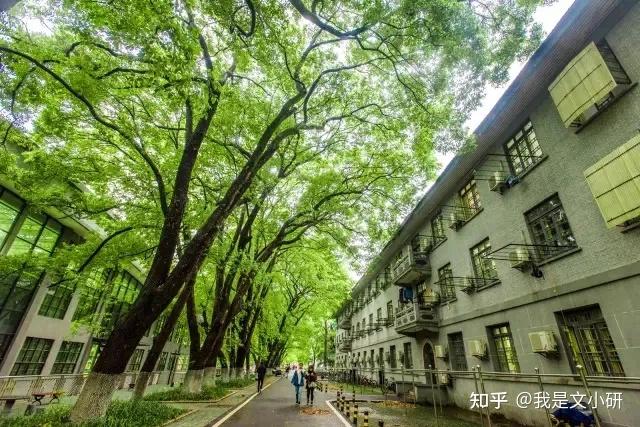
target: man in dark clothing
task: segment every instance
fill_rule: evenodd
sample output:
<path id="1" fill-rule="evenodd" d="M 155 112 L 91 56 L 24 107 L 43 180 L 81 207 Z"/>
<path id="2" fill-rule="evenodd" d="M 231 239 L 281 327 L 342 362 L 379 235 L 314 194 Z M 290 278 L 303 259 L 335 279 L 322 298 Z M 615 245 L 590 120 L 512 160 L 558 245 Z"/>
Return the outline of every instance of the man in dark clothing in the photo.
<path id="1" fill-rule="evenodd" d="M 260 362 L 259 366 L 258 366 L 256 371 L 257 375 L 257 383 L 258 393 L 261 393 L 265 376 L 266 374 L 266 370 L 267 370 L 263 362 Z"/>

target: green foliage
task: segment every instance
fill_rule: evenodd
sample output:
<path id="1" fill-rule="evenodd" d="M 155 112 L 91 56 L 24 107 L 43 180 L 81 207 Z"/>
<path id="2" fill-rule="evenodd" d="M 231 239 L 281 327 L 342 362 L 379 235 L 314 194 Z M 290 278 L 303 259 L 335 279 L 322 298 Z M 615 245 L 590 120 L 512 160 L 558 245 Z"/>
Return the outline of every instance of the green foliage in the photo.
<path id="1" fill-rule="evenodd" d="M 105 417 L 96 421 L 82 424 L 83 427 L 154 427 L 159 426 L 185 412 L 185 409 L 177 408 L 154 402 L 136 402 L 114 401 L 109 407 Z M 0 426 L 7 427 L 60 427 L 70 425 L 68 420 L 70 407 L 62 405 L 52 405 L 43 412 L 30 416 L 25 416 L 5 418 L 0 421 Z"/>

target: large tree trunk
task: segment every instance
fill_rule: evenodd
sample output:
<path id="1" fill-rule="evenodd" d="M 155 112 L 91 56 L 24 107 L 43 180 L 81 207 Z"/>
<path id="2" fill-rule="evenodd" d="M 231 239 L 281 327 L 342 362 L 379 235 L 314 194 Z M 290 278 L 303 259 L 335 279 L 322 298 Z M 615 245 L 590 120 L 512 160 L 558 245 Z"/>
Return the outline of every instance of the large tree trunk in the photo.
<path id="1" fill-rule="evenodd" d="M 148 379 L 153 371 L 167 342 L 177 323 L 187 301 L 191 297 L 195 283 L 195 278 L 192 278 L 184 287 L 178 299 L 172 308 L 170 313 L 160 331 L 158 335 L 155 336 L 151 347 L 144 362 L 134 390 L 133 399 L 140 399 L 143 397 L 147 387 Z"/>

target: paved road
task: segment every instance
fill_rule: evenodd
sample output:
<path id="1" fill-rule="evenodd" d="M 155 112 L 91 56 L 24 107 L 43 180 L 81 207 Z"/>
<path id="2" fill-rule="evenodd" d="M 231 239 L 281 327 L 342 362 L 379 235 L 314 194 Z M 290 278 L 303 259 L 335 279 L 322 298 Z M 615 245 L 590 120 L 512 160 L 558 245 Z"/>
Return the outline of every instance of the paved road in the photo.
<path id="1" fill-rule="evenodd" d="M 213 426 L 228 427 L 239 427 L 252 426 L 269 427 L 292 426 L 317 427 L 344 426 L 338 418 L 331 410 L 325 402 L 329 397 L 326 393 L 316 392 L 315 401 L 315 408 L 323 410 L 323 414 L 308 415 L 303 412 L 305 405 L 295 405 L 295 398 L 293 388 L 285 378 L 275 382 L 222 423 L 214 421 Z M 306 402 L 306 394 L 302 401 Z"/>

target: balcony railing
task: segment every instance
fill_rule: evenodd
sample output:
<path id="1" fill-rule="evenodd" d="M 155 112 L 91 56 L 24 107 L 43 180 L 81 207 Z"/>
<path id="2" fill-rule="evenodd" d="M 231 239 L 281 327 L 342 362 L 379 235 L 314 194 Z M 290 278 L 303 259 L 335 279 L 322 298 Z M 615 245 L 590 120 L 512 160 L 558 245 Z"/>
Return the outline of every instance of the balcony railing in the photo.
<path id="1" fill-rule="evenodd" d="M 419 235 L 412 240 L 411 244 L 407 245 L 392 266 L 391 271 L 392 280 L 395 285 L 402 286 L 411 286 L 428 279 L 431 273 L 429 254 L 437 242 L 434 237 Z"/>
<path id="2" fill-rule="evenodd" d="M 337 346 L 339 351 L 342 352 L 347 352 L 351 351 L 352 341 L 352 337 L 349 335 L 346 336 L 338 340 Z"/>
<path id="3" fill-rule="evenodd" d="M 342 329 L 348 330 L 351 329 L 351 311 L 346 311 L 339 317 L 338 322 L 338 327 Z"/>
<path id="4" fill-rule="evenodd" d="M 405 335 L 413 336 L 421 334 L 437 334 L 438 330 L 438 320 L 434 305 L 430 304 L 409 303 L 398 306 L 395 316 L 395 326 L 396 332 Z"/>

